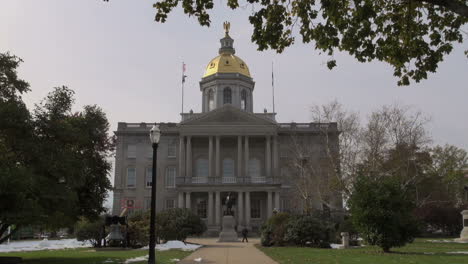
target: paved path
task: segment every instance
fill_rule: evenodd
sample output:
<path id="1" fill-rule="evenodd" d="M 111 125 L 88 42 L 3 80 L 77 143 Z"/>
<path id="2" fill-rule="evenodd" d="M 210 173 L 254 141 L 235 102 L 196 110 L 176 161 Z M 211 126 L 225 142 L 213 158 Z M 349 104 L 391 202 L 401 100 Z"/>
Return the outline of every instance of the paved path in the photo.
<path id="1" fill-rule="evenodd" d="M 206 264 L 278 264 L 255 247 L 254 244 L 259 244 L 259 239 L 249 239 L 249 243 L 234 242 L 230 243 L 216 243 L 217 238 L 201 238 L 199 239 L 188 239 L 187 242 L 205 245 L 178 263 L 183 264 L 199 264 L 197 263 Z M 203 258 L 199 263 L 194 260 L 198 258 Z"/>

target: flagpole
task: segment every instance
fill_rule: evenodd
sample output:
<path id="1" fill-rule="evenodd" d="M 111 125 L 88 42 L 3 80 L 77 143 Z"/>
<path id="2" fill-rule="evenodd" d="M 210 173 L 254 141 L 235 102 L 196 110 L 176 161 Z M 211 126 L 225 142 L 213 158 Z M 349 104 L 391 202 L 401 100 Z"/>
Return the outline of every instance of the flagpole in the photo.
<path id="1" fill-rule="evenodd" d="M 273 113 L 275 113 L 275 100 L 274 85 L 274 75 L 273 60 L 272 62 L 272 103 Z"/>
<path id="2" fill-rule="evenodd" d="M 185 73 L 185 64 L 186 63 L 182 62 L 182 90 L 181 94 L 182 98 L 181 102 L 182 106 L 181 104 L 181 111 L 182 109 L 181 114 L 185 113 L 184 112 L 184 90 L 185 76 L 186 78 Z"/>

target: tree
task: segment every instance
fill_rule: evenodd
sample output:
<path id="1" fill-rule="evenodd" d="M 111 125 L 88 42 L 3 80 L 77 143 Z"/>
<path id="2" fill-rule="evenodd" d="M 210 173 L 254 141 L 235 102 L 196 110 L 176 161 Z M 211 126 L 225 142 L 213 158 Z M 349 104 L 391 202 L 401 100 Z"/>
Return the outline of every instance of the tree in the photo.
<path id="1" fill-rule="evenodd" d="M 83 111 L 73 113 L 71 109 L 73 102 L 73 91 L 64 86 L 56 88 L 30 113 L 21 98 L 21 94 L 29 90 L 29 84 L 17 77 L 16 70 L 21 60 L 14 56 L 0 53 L 0 244 L 9 237 L 4 235 L 9 226 L 13 226 L 13 233 L 23 226 L 35 224 L 46 227 L 64 227 L 71 226 L 81 217 L 95 218 L 105 211 L 103 203 L 111 184 L 107 177 L 111 169 L 111 163 L 107 160 L 113 149 L 113 139 L 108 136 L 109 124 L 104 112 L 98 106 L 85 106 Z"/>
<path id="2" fill-rule="evenodd" d="M 198 236 L 202 234 L 206 231 L 206 226 L 205 224 L 198 215 L 196 215 L 187 209 L 177 208 L 173 208 L 162 211 L 156 215 L 156 230 L 157 234 L 161 239 L 165 241 L 174 240 L 185 241 L 188 236 Z"/>
<path id="3" fill-rule="evenodd" d="M 244 8 L 250 5 L 253 9 L 248 21 L 253 25 L 252 41 L 257 45 L 259 50 L 273 49 L 280 53 L 295 42 L 299 36 L 304 44 L 314 42 L 314 48 L 331 56 L 326 66 L 331 69 L 337 65 L 333 55 L 338 51 L 346 52 L 360 62 L 381 61 L 393 66 L 395 76 L 399 77 L 398 85 L 409 85 L 411 79 L 417 82 L 427 78 L 428 73 L 436 72 L 438 65 L 453 49 L 454 43 L 463 43 L 463 27 L 468 23 L 468 4 L 463 0 L 326 0 L 319 1 L 311 0 L 297 0 L 291 1 L 281 0 L 271 1 L 249 0 L 243 2 L 236 0 L 227 0 L 226 5 L 232 9 Z M 155 20 L 162 23 L 166 22 L 169 14 L 181 3 L 184 13 L 197 18 L 200 25 L 209 26 L 211 22 L 209 12 L 214 6 L 214 2 L 210 0 L 195 1 L 191 0 L 160 0 L 153 5 L 156 10 Z M 468 55 L 468 50 L 464 52 Z"/>
<path id="4" fill-rule="evenodd" d="M 389 252 L 391 247 L 399 247 L 403 246 L 407 243 L 412 242 L 418 231 L 418 225 L 412 213 L 415 206 L 405 189 L 402 189 L 400 183 L 391 177 L 384 177 L 379 179 L 363 176 L 359 176 L 355 182 L 353 192 L 348 202 L 352 219 L 353 225 L 364 239 L 371 245 L 376 245 L 382 248 L 384 252 Z"/>
<path id="5" fill-rule="evenodd" d="M 95 247 L 102 247 L 102 240 L 104 236 L 103 231 L 104 233 L 104 215 L 94 221 L 90 221 L 87 219 L 83 218 L 78 221 L 75 228 L 75 236 L 78 241 L 88 241 Z"/>

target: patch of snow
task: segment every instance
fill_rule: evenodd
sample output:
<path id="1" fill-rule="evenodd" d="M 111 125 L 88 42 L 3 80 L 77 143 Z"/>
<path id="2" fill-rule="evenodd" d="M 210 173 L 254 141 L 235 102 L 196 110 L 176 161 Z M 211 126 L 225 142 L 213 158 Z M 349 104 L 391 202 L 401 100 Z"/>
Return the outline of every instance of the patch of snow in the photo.
<path id="1" fill-rule="evenodd" d="M 167 242 L 163 244 L 157 244 L 156 246 L 156 250 L 160 251 L 164 251 L 172 249 L 179 249 L 185 251 L 193 251 L 202 246 L 200 245 L 192 244 L 188 243 L 184 244 L 182 241 L 172 240 Z M 141 249 L 150 249 L 148 248 L 150 247 L 146 246 Z"/>
<path id="2" fill-rule="evenodd" d="M 128 263 L 139 262 L 144 261 L 148 261 L 148 257 L 149 257 L 147 254 L 146 256 L 131 258 L 132 259 L 128 259 L 123 263 L 127 264 Z"/>
<path id="3" fill-rule="evenodd" d="M 87 242 L 81 242 L 74 239 L 51 240 L 43 239 L 45 240 L 17 241 L 13 241 L 8 244 L 0 244 L 0 252 L 9 252 L 30 251 L 46 250 L 68 249 L 75 248 L 92 247 L 91 243 Z"/>
<path id="4" fill-rule="evenodd" d="M 436 243 L 468 243 L 468 241 L 460 241 L 452 240 L 443 239 L 439 240 L 426 240 L 427 242 Z"/>
<path id="5" fill-rule="evenodd" d="M 174 258 L 169 261 L 171 262 L 179 262 L 180 260 L 181 259 Z"/>
<path id="6" fill-rule="evenodd" d="M 197 258 L 193 260 L 196 262 L 201 262 L 202 260 L 201 256 L 200 258 Z"/>
<path id="7" fill-rule="evenodd" d="M 343 245 L 339 244 L 330 244 L 331 248 L 334 249 L 338 249 Z"/>
<path id="8" fill-rule="evenodd" d="M 445 252 L 448 254 L 468 254 L 468 251 L 457 251 L 455 252 Z"/>

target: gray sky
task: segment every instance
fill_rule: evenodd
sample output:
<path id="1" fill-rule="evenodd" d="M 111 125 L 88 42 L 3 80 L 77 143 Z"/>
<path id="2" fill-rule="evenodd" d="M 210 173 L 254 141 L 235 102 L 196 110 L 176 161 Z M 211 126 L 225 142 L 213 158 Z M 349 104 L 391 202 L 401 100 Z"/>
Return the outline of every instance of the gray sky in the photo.
<path id="1" fill-rule="evenodd" d="M 250 39 L 252 28 L 248 21 L 248 15 L 253 11 L 250 7 L 232 12 L 225 5 L 225 1 L 215 1 L 216 8 L 212 13 L 212 26 L 208 28 L 199 26 L 196 20 L 185 16 L 179 7 L 163 25 L 154 21 L 153 1 L 143 0 L 112 0 L 108 3 L 98 0 L 0 0 L 0 52 L 9 51 L 25 60 L 19 70 L 20 76 L 31 84 L 32 91 L 24 97 L 31 108 L 55 86 L 67 85 L 76 92 L 76 110 L 87 104 L 97 104 L 105 110 L 114 130 L 119 121 L 132 122 L 179 121 L 181 104 L 181 64 L 183 60 L 187 65 L 186 101 L 185 110 L 192 109 L 196 112 L 201 110 L 201 96 L 198 84 L 209 61 L 218 54 L 219 40 L 223 35 L 222 22 L 228 19 L 231 23 L 231 35 L 235 40 L 236 54 L 246 62 L 256 83 L 254 94 L 254 110 L 261 113 L 265 107 L 271 112 L 271 61 L 275 62 L 276 103 L 277 119 L 282 122 L 310 122 L 309 106 L 326 102 L 336 99 L 349 109 L 360 112 L 363 117 L 382 105 L 396 103 L 413 106 L 433 118 L 429 128 L 435 143 L 440 144 L 448 143 L 468 149 L 468 61 L 462 52 L 468 48 L 467 42 L 458 46 L 439 66 L 437 73 L 429 75 L 429 80 L 406 87 L 398 87 L 390 66 L 379 62 L 362 64 L 345 54 L 336 54 L 338 67 L 331 71 L 326 68 L 327 56 L 321 55 L 310 46 L 302 44 L 298 38 L 297 43 L 280 55 L 270 51 L 260 53 Z"/>

